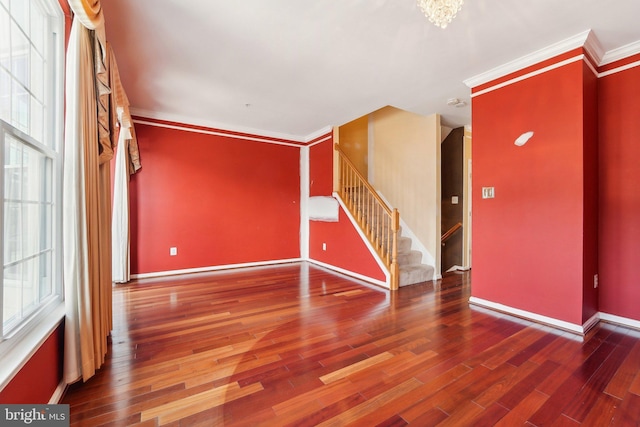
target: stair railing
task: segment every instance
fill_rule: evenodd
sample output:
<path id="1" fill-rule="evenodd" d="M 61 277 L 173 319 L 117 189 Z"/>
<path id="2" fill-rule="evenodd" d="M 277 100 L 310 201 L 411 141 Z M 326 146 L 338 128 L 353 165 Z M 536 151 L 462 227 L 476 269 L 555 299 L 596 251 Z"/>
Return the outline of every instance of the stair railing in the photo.
<path id="1" fill-rule="evenodd" d="M 447 240 L 452 237 L 455 232 L 461 228 L 462 228 L 462 223 L 458 222 L 448 230 L 441 236 L 441 242 L 442 246 L 445 246 Z"/>
<path id="2" fill-rule="evenodd" d="M 337 144 L 335 144 L 335 149 L 338 154 L 338 193 L 348 209 L 390 272 L 390 290 L 397 290 L 399 285 L 399 268 L 397 259 L 398 247 L 398 237 L 400 226 L 400 219 L 398 210 L 389 208 L 368 181 L 356 168 Z"/>

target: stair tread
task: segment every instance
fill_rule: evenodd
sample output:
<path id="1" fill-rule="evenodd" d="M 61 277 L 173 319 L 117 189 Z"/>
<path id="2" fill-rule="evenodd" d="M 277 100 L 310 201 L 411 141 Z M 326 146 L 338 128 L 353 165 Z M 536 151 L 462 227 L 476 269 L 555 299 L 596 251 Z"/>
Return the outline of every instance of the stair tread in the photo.
<path id="1" fill-rule="evenodd" d="M 424 270 L 433 271 L 434 269 L 433 267 L 425 264 L 407 264 L 409 265 L 405 265 L 399 266 L 399 270 L 402 271 L 409 271 Z"/>
<path id="2" fill-rule="evenodd" d="M 421 264 L 423 253 L 419 250 L 412 249 L 413 242 L 411 237 L 403 236 L 401 227 L 395 234 L 397 237 L 396 243 L 397 253 L 397 261 L 399 269 L 399 285 L 404 286 L 427 281 L 432 280 L 434 276 L 435 268 L 425 264 Z M 351 205 L 356 212 L 354 216 L 362 217 L 365 224 L 368 224 L 367 213 L 367 209 L 364 209 L 362 203 L 363 199 L 361 198 L 353 201 Z M 378 239 L 376 244 L 381 246 L 386 250 L 390 250 L 391 243 L 389 240 L 389 234 L 385 231 Z"/>

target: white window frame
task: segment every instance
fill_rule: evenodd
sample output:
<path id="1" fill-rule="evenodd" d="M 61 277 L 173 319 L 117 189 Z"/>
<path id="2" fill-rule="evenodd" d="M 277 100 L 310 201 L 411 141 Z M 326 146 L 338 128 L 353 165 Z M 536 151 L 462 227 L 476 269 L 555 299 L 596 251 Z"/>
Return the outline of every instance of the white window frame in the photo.
<path id="1" fill-rule="evenodd" d="M 9 124 L 3 122 L 0 134 L 0 159 L 4 166 L 5 135 L 8 134 L 15 138 L 22 140 L 24 144 L 53 158 L 53 170 L 54 182 L 52 186 L 53 192 L 53 238 L 54 257 L 52 266 L 54 273 L 52 278 L 54 295 L 7 334 L 3 336 L 3 327 L 0 327 L 0 391 L 7 385 L 61 323 L 65 313 L 63 293 L 62 214 L 62 177 L 64 101 L 65 43 L 65 25 L 64 14 L 57 0 L 19 0 L 39 4 L 49 15 L 50 32 L 46 36 L 51 48 L 50 67 L 46 72 L 52 72 L 52 80 L 48 86 L 46 126 L 44 132 L 49 139 L 47 144 L 50 148 L 44 147 L 39 143 Z M 4 236 L 4 201 L 0 210 L 0 221 L 3 225 L 0 231 L 0 238 Z M 5 173 L 0 174 L 0 190 L 4 196 L 4 179 Z M 2 312 L 2 301 L 3 293 L 0 287 L 0 319 Z M 4 264 L 4 242 L 0 249 L 0 254 Z M 0 273 L 0 283 L 4 283 L 4 267 Z M 54 365 L 50 369 L 58 369 Z"/>

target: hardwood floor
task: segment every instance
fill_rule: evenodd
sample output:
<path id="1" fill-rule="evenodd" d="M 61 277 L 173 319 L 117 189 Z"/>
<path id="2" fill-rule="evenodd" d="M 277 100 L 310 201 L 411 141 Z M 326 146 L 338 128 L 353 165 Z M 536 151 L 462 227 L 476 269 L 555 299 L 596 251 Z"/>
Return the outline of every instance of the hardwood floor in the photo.
<path id="1" fill-rule="evenodd" d="M 71 405 L 71 425 L 272 426 L 341 425 L 384 426 L 461 426 L 524 425 L 547 426 L 638 426 L 640 421 L 640 331 L 600 323 L 584 337 L 469 306 L 469 274 L 448 274 L 435 289 L 431 282 L 404 288 L 393 294 L 305 263 L 288 265 L 148 280 L 117 287 L 114 293 L 114 328 L 107 363 L 88 383 L 72 385 L 62 401 Z"/>

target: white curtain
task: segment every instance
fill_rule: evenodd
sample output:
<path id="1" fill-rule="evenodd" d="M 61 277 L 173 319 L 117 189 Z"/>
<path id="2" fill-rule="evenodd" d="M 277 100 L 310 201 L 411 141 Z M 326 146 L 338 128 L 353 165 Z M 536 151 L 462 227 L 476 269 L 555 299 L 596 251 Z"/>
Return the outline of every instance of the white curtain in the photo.
<path id="1" fill-rule="evenodd" d="M 112 237 L 112 273 L 113 281 L 117 283 L 124 283 L 130 280 L 129 226 L 129 195 L 128 191 L 129 179 L 127 156 L 129 149 L 129 141 L 133 138 L 130 130 L 131 124 L 129 117 L 123 117 L 124 107 L 116 107 L 118 120 L 120 127 L 116 151 L 114 177 L 113 190 Z"/>
<path id="2" fill-rule="evenodd" d="M 111 46 L 107 43 L 109 77 L 111 116 L 111 140 L 116 148 L 116 155 L 114 169 L 112 229 L 112 278 L 115 283 L 124 283 L 130 281 L 130 251 L 129 188 L 129 175 L 138 171 L 141 167 L 136 136 L 129 109 L 129 102 L 121 82 L 117 63 Z"/>

